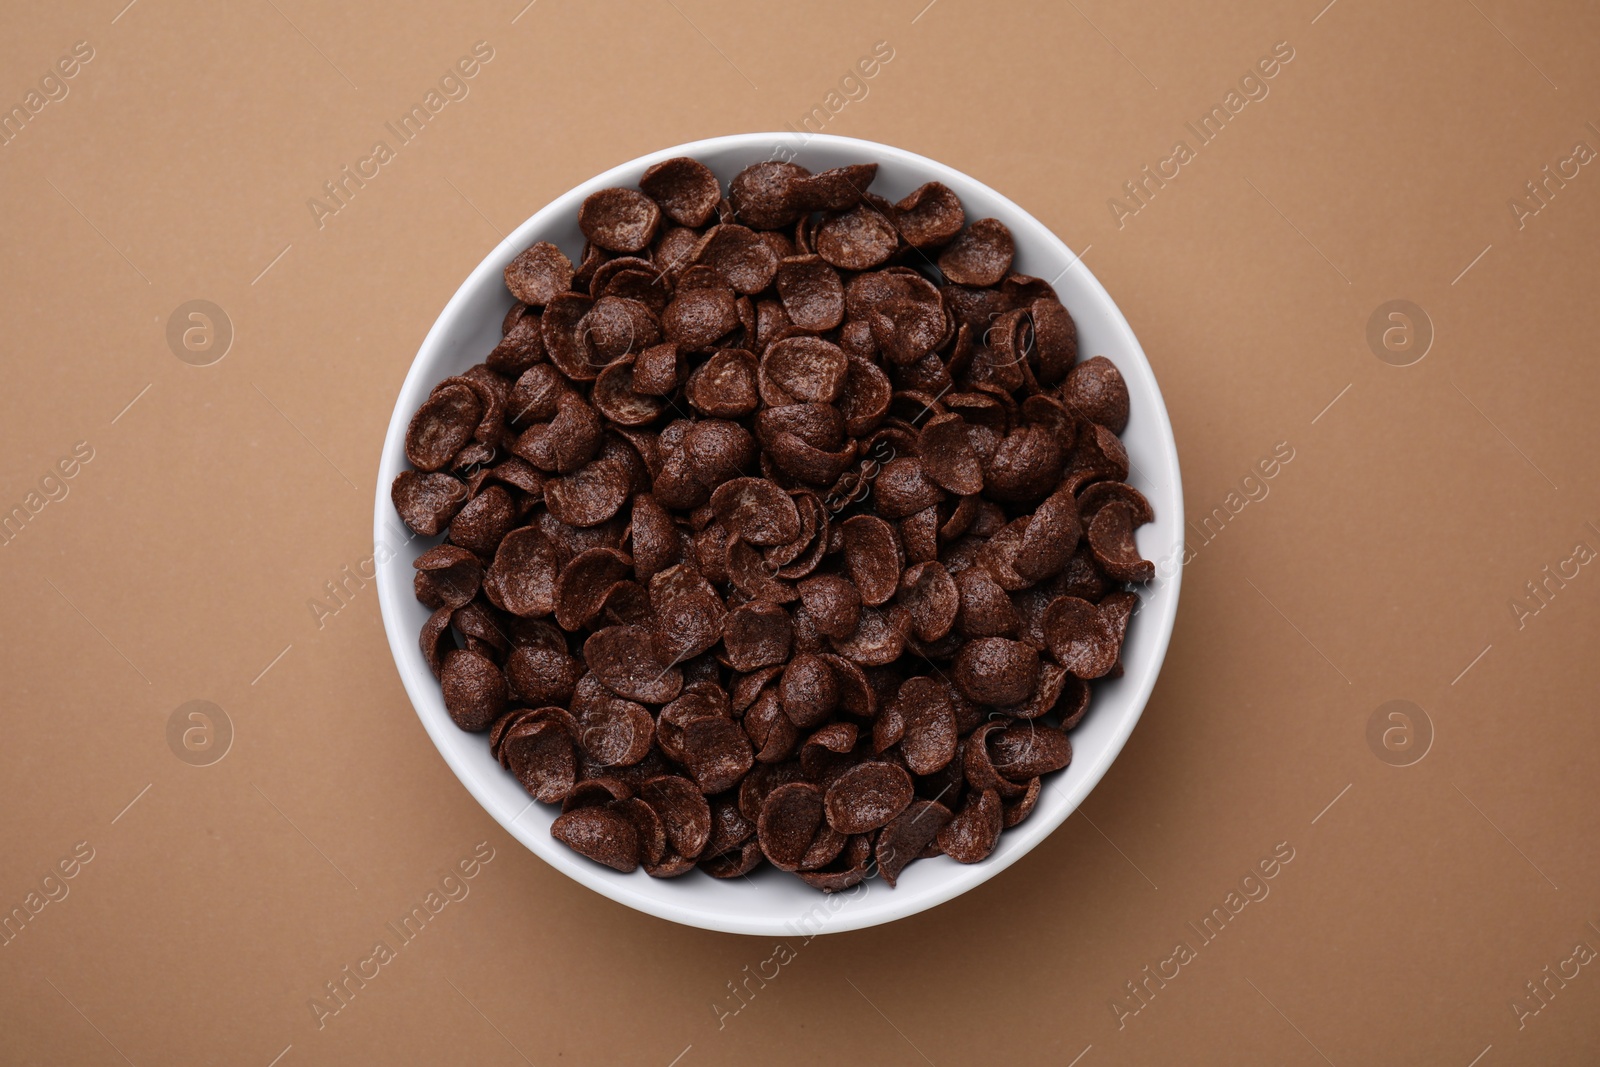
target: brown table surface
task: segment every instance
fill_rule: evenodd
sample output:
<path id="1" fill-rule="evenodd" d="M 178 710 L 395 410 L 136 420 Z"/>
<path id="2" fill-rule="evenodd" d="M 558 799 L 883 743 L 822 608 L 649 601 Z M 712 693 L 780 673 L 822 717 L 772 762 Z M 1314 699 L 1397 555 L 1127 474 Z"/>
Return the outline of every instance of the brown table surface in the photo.
<path id="1" fill-rule="evenodd" d="M 508 0 L 428 5 L 102 1 L 0 12 L 0 108 L 20 107 L 0 139 L 7 386 L 0 394 L 0 489 L 7 742 L 0 749 L 0 910 L 24 909 L 0 948 L 0 1061 L 8 1063 L 770 1063 L 1285 1064 L 1579 1064 L 1600 1054 L 1600 862 L 1593 840 L 1600 592 L 1594 239 L 1600 235 L 1600 14 L 1592 5 L 1469 0 L 1198 5 L 983 5 L 967 0 L 811 7 L 644 0 L 618 6 Z M 680 927 L 621 908 L 556 873 L 509 838 L 457 783 L 415 718 L 392 665 L 366 566 L 378 449 L 402 375 L 441 305 L 501 234 L 576 182 L 649 150 L 720 133 L 800 126 L 890 142 L 945 161 L 1004 191 L 1079 249 L 1133 324 L 1163 385 L 1179 441 L 1193 550 L 1169 658 L 1133 740 L 1079 813 L 1014 868 L 954 902 L 884 928 L 785 944 Z M 334 1015 L 310 1007 L 475 848 L 493 859 Z M 386 131 L 477 45 L 481 62 L 409 144 Z M 394 155 L 335 211 L 324 189 L 382 139 Z M 192 300 L 212 301 L 212 332 L 181 337 Z M 1270 481 L 1246 480 L 1275 448 L 1293 454 Z M 1201 921 L 1232 904 L 1237 913 L 1209 940 Z M 1276 878 L 1240 883 L 1277 850 Z M 850 77 L 877 50 L 873 78 Z"/>

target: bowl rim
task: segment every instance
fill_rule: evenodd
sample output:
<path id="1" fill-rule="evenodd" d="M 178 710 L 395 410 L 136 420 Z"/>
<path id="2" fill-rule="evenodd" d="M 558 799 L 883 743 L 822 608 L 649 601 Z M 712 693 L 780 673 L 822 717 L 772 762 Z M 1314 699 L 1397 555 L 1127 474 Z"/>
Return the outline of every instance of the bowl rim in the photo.
<path id="1" fill-rule="evenodd" d="M 1153 401 L 1154 437 L 1171 476 L 1160 507 L 1176 507 L 1181 552 L 1182 486 L 1176 444 L 1167 408 L 1149 361 L 1120 308 L 1075 251 L 1028 211 L 985 183 L 939 161 L 894 146 L 858 138 L 784 131 L 720 135 L 660 149 L 619 164 L 561 193 L 512 230 L 484 256 L 447 301 L 420 344 L 398 392 L 379 458 L 373 533 L 376 552 L 397 529 L 409 533 L 394 514 L 389 487 L 400 470 L 408 469 L 402 444 L 414 408 L 403 403 L 413 391 L 473 295 L 492 280 L 503 285 L 503 267 L 556 220 L 576 215 L 577 206 L 594 191 L 617 185 L 635 186 L 644 169 L 662 160 L 742 147 L 771 154 L 782 147 L 797 152 L 818 145 L 915 168 L 928 181 L 940 180 L 964 196 L 963 188 L 979 190 L 1005 207 L 1007 226 L 1019 219 L 1031 231 L 1026 240 L 1045 239 L 1059 245 L 1106 316 L 1124 376 L 1128 377 L 1127 357 L 1138 364 Z M 643 890 L 635 877 L 623 877 L 568 850 L 546 833 L 520 826 L 521 813 L 507 818 L 472 768 L 445 742 L 449 731 L 459 732 L 449 717 L 424 713 L 429 696 L 443 707 L 436 682 L 401 615 L 401 607 L 381 578 L 377 581 L 381 616 L 393 659 L 413 710 L 458 781 L 504 830 L 552 867 L 611 900 L 658 918 L 718 932 L 768 936 L 799 934 L 794 920 L 740 914 L 713 907 L 697 907 Z M 881 925 L 933 908 L 990 879 L 1026 855 L 1077 810 L 1117 758 L 1142 715 L 1162 667 L 1176 619 L 1183 568 L 1181 564 L 1169 575 L 1159 575 L 1160 585 L 1170 587 L 1157 612 L 1137 609 L 1143 627 L 1156 626 L 1149 662 L 1136 677 L 1128 673 L 1135 686 L 1108 742 L 1076 781 L 1058 818 L 1032 818 L 1005 832 L 1014 844 L 978 864 L 955 866 L 944 879 L 914 895 L 889 892 L 887 905 L 865 909 L 840 907 L 819 932 L 835 933 Z M 409 565 L 410 557 L 398 552 L 385 566 Z"/>

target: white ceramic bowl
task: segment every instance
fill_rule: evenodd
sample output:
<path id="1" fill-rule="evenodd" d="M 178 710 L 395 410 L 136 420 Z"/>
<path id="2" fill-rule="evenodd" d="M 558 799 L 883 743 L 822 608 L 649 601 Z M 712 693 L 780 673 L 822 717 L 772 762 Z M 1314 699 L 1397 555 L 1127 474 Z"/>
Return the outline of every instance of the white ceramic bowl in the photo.
<path id="1" fill-rule="evenodd" d="M 654 916 L 717 931 L 769 936 L 846 931 L 881 924 L 928 909 L 976 886 L 1013 864 L 1059 826 L 1100 780 L 1129 737 L 1156 680 L 1174 623 L 1181 573 L 1183 507 L 1175 442 L 1160 391 L 1138 342 L 1118 308 L 1086 266 L 1044 225 L 999 193 L 948 166 L 897 148 L 847 137 L 757 133 L 719 137 L 661 150 L 621 165 L 570 190 L 530 217 L 485 258 L 458 289 L 428 333 L 407 375 L 390 421 L 378 472 L 374 526 L 379 558 L 377 580 L 383 621 L 402 681 L 424 726 L 446 761 L 472 795 L 505 829 L 553 867 L 607 897 Z M 625 876 L 585 859 L 549 836 L 556 808 L 535 803 L 490 754 L 485 735 L 461 732 L 446 713 L 439 686 L 419 651 L 418 634 L 429 612 L 412 597 L 413 559 L 434 542 L 410 536 L 392 509 L 389 486 L 406 465 L 403 438 L 410 418 L 436 383 L 481 361 L 499 339 L 501 319 L 514 300 L 503 284 L 502 269 L 516 254 L 537 240 L 550 240 L 576 261 L 584 244 L 575 219 L 583 199 L 601 188 L 634 185 L 652 164 L 683 154 L 702 160 L 725 184 L 745 165 L 772 158 L 787 158 L 814 171 L 855 163 L 880 163 L 873 190 L 895 201 L 926 181 L 939 180 L 958 193 L 969 220 L 992 215 L 1005 223 L 1016 238 L 1015 270 L 1051 281 L 1076 322 L 1082 357 L 1104 354 L 1121 370 L 1131 395 L 1131 418 L 1123 438 L 1134 470 L 1129 479 L 1152 501 L 1156 518 L 1136 535 L 1142 554 L 1160 564 L 1160 578 L 1145 589 L 1123 651 L 1124 677 L 1095 683 L 1090 711 L 1072 733 L 1074 760 L 1066 770 L 1050 777 L 1030 819 L 1002 834 L 997 849 L 982 863 L 964 866 L 944 856 L 912 863 L 892 890 L 877 877 L 839 894 L 825 895 L 767 866 L 747 879 L 717 880 L 696 871 L 670 881 L 650 878 L 642 869 Z"/>

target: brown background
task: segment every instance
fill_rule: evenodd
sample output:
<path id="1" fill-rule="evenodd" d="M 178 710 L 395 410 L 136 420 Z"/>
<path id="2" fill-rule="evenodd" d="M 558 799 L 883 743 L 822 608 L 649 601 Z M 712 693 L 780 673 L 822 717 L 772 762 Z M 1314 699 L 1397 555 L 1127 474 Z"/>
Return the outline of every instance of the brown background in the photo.
<path id="1" fill-rule="evenodd" d="M 0 1062 L 47 1063 L 806 1063 L 1012 1063 L 1573 1064 L 1600 1057 L 1600 968 L 1586 966 L 1520 1027 L 1511 1001 L 1600 932 L 1600 859 L 1593 846 L 1600 575 L 1586 566 L 1520 627 L 1510 602 L 1582 543 L 1599 550 L 1593 344 L 1600 168 L 1586 166 L 1520 229 L 1506 202 L 1581 140 L 1600 150 L 1594 7 L 1465 0 L 1399 5 L 1349 0 L 1165 8 L 1091 0 L 1048 7 L 909 0 L 866 11 L 841 3 L 757 17 L 752 5 L 681 0 L 599 7 L 556 0 L 322 7 L 304 0 L 102 3 L 10 6 L 0 18 L 0 104 L 10 108 L 79 39 L 96 55 L 1 154 L 7 386 L 0 393 L 0 508 L 10 510 L 81 440 L 95 456 L 0 554 L 5 603 L 0 908 L 11 910 L 82 840 L 95 856 L 0 954 Z M 437 310 L 501 234 L 579 180 L 646 151 L 704 136 L 798 123 L 881 40 L 895 56 L 824 129 L 894 143 L 948 162 L 1012 196 L 1078 248 L 1132 321 L 1164 388 L 1179 441 L 1190 522 L 1198 525 L 1280 441 L 1296 458 L 1192 560 L 1163 677 L 1130 744 L 1079 814 L 1010 871 L 954 902 L 888 927 L 789 945 L 796 956 L 735 1016 L 727 984 L 774 955 L 773 942 L 686 929 L 622 909 L 555 873 L 508 838 L 455 781 L 414 717 L 393 669 L 370 583 L 320 626 L 307 603 L 370 554 L 377 452 L 400 380 Z M 480 39 L 495 50 L 471 87 L 319 230 L 305 204 Z M 1282 40 L 1296 53 L 1269 88 L 1120 230 L 1105 205 Z M 420 936 L 320 1029 L 307 1003 L 483 840 L 496 856 Z M 1122 1027 L 1110 1004 L 1282 841 L 1296 857 L 1217 939 Z M 1365 334 L 1373 309 L 1400 297 L 1422 306 L 1436 335 L 1425 360 L 1401 369 L 1376 359 Z M 237 333 L 226 359 L 196 368 L 168 350 L 167 317 L 195 297 L 220 304 Z M 168 717 L 193 698 L 220 704 L 236 733 L 225 759 L 197 769 L 168 748 Z M 1420 763 L 1389 766 L 1366 741 L 1369 716 L 1392 698 L 1420 704 L 1435 734 Z"/>

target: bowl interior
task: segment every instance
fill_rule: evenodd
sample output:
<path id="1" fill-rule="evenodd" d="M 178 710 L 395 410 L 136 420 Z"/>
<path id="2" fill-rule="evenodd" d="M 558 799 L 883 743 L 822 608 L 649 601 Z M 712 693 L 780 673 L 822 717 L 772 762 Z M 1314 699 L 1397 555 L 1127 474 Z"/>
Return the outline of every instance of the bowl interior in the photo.
<path id="1" fill-rule="evenodd" d="M 1181 568 L 1183 513 L 1176 448 L 1162 398 L 1145 356 L 1122 315 L 1087 267 L 1041 223 L 989 187 L 934 161 L 889 146 L 847 138 L 779 133 L 722 137 L 663 150 L 615 168 L 570 191 L 530 218 L 485 258 L 451 299 L 422 345 L 399 395 L 384 444 L 378 480 L 375 527 L 381 612 L 394 657 L 411 701 L 433 741 L 466 788 L 507 831 L 559 870 L 608 897 L 650 914 L 707 929 L 765 935 L 835 932 L 871 926 L 917 912 L 952 898 L 1009 866 L 1057 827 L 1094 787 L 1125 743 L 1153 687 L 1175 619 Z M 489 753 L 485 735 L 464 733 L 453 724 L 417 644 L 428 611 L 412 596 L 413 559 L 437 541 L 412 536 L 393 511 L 388 487 L 406 466 L 403 445 L 408 420 L 438 381 L 480 362 L 499 340 L 501 319 L 514 301 L 501 280 L 504 264 L 535 240 L 551 240 L 577 261 L 584 243 L 575 218 L 582 199 L 602 187 L 632 185 L 652 163 L 683 154 L 699 158 L 726 184 L 743 166 L 771 158 L 790 159 L 814 171 L 852 163 L 879 162 L 873 190 L 895 201 L 926 181 L 940 180 L 958 193 L 969 219 L 992 216 L 1004 221 L 1016 238 L 1015 270 L 1051 281 L 1077 324 L 1081 356 L 1106 355 L 1121 369 L 1131 396 L 1131 418 L 1123 439 L 1130 457 L 1130 481 L 1152 501 L 1156 520 L 1137 531 L 1139 550 L 1160 565 L 1160 576 L 1144 590 L 1124 647 L 1124 677 L 1095 683 L 1090 711 L 1072 733 L 1074 760 L 1066 770 L 1048 778 L 1032 817 L 1003 834 L 993 855 L 969 867 L 944 857 L 912 863 L 892 890 L 876 877 L 842 893 L 825 896 L 792 877 L 766 867 L 745 879 L 717 880 L 696 872 L 669 881 L 613 872 L 575 854 L 548 835 L 557 808 L 535 803 Z"/>

